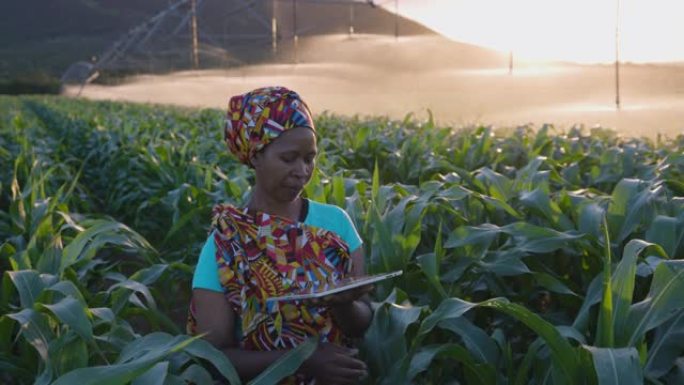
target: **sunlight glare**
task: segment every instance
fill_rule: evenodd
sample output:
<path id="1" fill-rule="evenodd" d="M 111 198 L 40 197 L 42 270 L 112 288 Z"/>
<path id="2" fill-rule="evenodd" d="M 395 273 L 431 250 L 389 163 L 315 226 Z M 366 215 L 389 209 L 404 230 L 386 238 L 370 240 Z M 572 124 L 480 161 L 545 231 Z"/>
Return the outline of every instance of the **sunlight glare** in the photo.
<path id="1" fill-rule="evenodd" d="M 454 40 L 482 46 L 505 52 L 513 51 L 516 57 L 534 60 L 556 60 L 586 63 L 607 63 L 615 60 L 615 33 L 618 0 L 477 0 L 400 0 L 399 12 Z M 622 61 L 651 62 L 684 61 L 684 45 L 679 41 L 684 35 L 684 24 L 678 21 L 684 14 L 684 0 L 620 0 L 620 55 Z M 393 11 L 394 7 L 387 3 L 387 9 Z"/>

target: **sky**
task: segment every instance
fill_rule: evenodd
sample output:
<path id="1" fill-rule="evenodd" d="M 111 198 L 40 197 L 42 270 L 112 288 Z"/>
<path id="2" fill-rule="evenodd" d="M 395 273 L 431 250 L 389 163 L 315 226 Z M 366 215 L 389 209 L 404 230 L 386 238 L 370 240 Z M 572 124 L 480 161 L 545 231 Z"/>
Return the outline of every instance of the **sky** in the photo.
<path id="1" fill-rule="evenodd" d="M 618 1 L 620 2 L 620 60 L 634 62 L 661 62 L 684 61 L 684 0 L 396 0 L 400 14 L 421 23 L 454 40 L 487 47 L 506 52 L 513 50 L 514 56 L 534 60 L 559 60 L 586 63 L 607 63 L 615 60 L 616 42 L 615 34 Z M 395 0 L 375 0 L 390 11 L 395 11 Z"/>

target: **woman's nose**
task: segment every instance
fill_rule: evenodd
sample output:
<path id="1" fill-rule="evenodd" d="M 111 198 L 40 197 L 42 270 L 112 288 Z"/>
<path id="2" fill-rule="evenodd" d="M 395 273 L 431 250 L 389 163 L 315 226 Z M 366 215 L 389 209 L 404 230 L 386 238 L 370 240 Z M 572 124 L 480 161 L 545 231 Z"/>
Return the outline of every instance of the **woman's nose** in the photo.
<path id="1" fill-rule="evenodd" d="M 310 167 L 307 163 L 303 161 L 298 161 L 294 169 L 294 172 L 297 176 L 302 177 L 306 177 L 311 172 Z"/>

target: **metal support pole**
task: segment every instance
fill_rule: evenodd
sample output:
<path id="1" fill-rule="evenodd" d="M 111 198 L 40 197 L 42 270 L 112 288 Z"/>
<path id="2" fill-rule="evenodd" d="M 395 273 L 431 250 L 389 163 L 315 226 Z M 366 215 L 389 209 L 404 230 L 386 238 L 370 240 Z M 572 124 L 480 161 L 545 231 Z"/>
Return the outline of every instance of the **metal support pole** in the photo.
<path id="1" fill-rule="evenodd" d="M 191 21 L 192 43 L 192 56 L 193 68 L 196 69 L 199 67 L 198 40 L 198 34 L 196 12 L 196 0 L 191 0 Z"/>
<path id="2" fill-rule="evenodd" d="M 276 0 L 272 0 L 272 17 L 271 21 L 272 43 L 272 51 L 274 58 L 277 54 L 277 28 L 276 5 Z"/>
<path id="3" fill-rule="evenodd" d="M 619 47 L 620 41 L 619 37 L 620 23 L 620 0 L 617 0 L 616 26 L 615 31 L 615 86 L 616 97 L 615 101 L 617 110 L 620 110 L 621 106 L 620 97 L 620 88 L 619 65 Z"/>
<path id="4" fill-rule="evenodd" d="M 399 13 L 398 15 L 399 5 L 398 0 L 395 0 L 395 39 L 399 40 L 398 39 L 399 35 Z"/>
<path id="5" fill-rule="evenodd" d="M 293 18 L 293 33 L 294 55 L 294 63 L 297 64 L 298 62 L 298 45 L 297 24 L 297 0 L 292 0 L 293 8 L 292 6 Z"/>
<path id="6" fill-rule="evenodd" d="M 349 36 L 352 37 L 354 33 L 354 5 L 352 2 L 349 7 Z"/>
<path id="7" fill-rule="evenodd" d="M 512 75 L 513 71 L 513 52 L 511 49 L 509 52 L 509 75 Z"/>

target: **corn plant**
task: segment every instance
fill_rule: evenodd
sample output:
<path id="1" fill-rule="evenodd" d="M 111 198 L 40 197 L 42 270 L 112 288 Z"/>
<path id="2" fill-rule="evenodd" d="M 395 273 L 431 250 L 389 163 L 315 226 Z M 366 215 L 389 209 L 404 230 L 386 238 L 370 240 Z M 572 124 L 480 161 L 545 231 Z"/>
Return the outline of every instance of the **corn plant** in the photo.
<path id="1" fill-rule="evenodd" d="M 308 198 L 344 207 L 363 238 L 369 272 L 403 269 L 403 276 L 375 287 L 374 319 L 360 347 L 369 368 L 368 384 L 651 384 L 680 383 L 684 377 L 684 304 L 681 300 L 684 248 L 684 136 L 656 139 L 622 138 L 609 130 L 574 126 L 563 132 L 551 125 L 496 130 L 486 126 L 455 128 L 438 126 L 431 120 L 343 117 L 325 114 L 316 118 L 319 146 L 318 167 L 304 193 Z M 0 304 L 0 381 L 10 383 L 73 383 L 74 379 L 92 378 L 104 383 L 208 383 L 219 378 L 234 384 L 241 381 L 224 355 L 199 339 L 182 334 L 193 268 L 207 234 L 211 207 L 220 201 L 241 205 L 249 198 L 252 174 L 228 155 L 222 137 L 223 112 L 39 97 L 0 97 L 0 265 L 3 271 Z M 291 353 L 252 382 L 273 383 L 294 372 L 316 346 L 312 340 Z"/>

